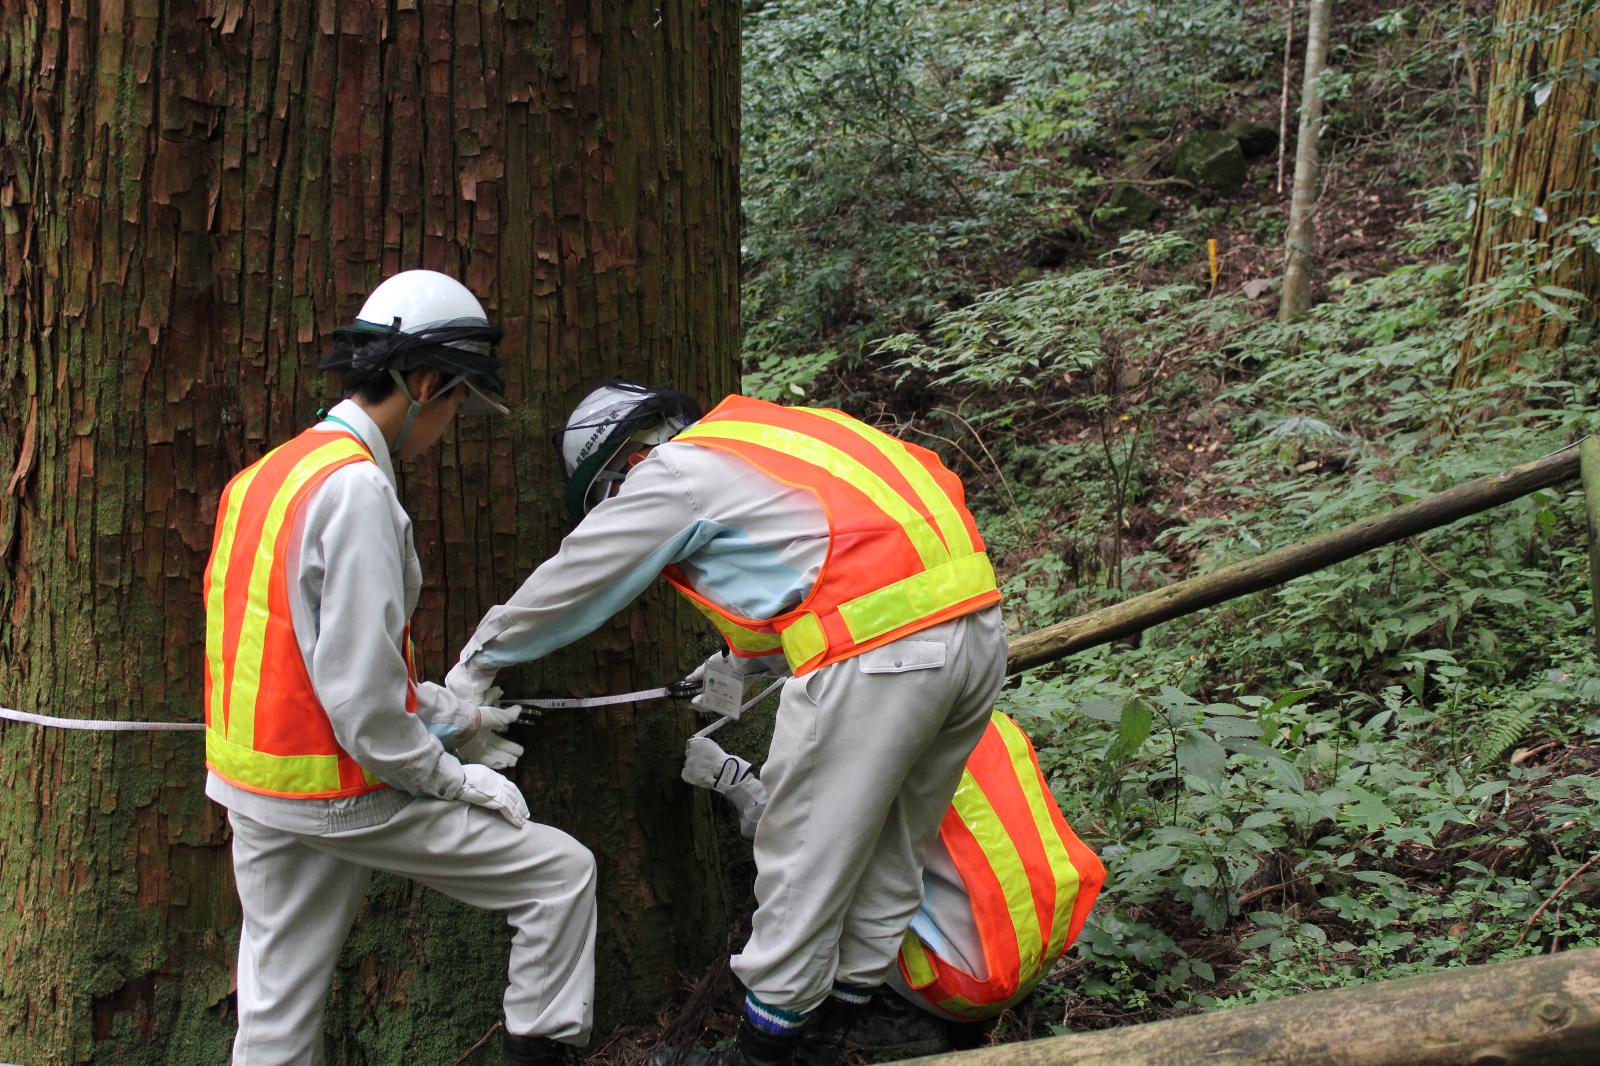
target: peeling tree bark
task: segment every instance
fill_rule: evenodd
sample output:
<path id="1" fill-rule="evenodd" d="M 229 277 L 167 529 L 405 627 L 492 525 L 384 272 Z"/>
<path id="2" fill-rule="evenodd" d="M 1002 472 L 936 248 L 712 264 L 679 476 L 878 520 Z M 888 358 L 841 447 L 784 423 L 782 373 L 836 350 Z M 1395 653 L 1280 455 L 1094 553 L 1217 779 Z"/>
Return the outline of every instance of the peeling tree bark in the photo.
<path id="1" fill-rule="evenodd" d="M 513 416 L 463 423 L 438 454 L 404 471 L 404 492 L 428 580 L 413 630 L 425 675 L 439 677 L 470 627 L 556 546 L 564 525 L 549 432 L 590 382 L 617 372 L 686 389 L 709 404 L 737 387 L 737 0 L 487 0 L 446 3 L 412 0 L 0 0 L 0 484 L 0 704 L 65 716 L 198 721 L 201 715 L 203 613 L 199 590 L 219 490 L 233 473 L 305 426 L 336 386 L 313 369 L 329 330 L 352 317 L 368 289 L 397 270 L 423 266 L 461 276 L 505 326 Z M 196 734 L 88 734 L 0 724 L 0 1059 L 30 1063 L 220 1063 L 231 1035 L 230 974 L 237 924 L 224 818 L 202 795 L 202 749 Z M 518 776 L 536 816 L 574 832 L 601 861 L 601 1025 L 641 1016 L 724 945 L 728 892 L 715 875 L 720 841 L 709 801 L 675 779 L 689 712 L 657 703 L 551 716 L 516 737 L 530 748 Z M 506 944 L 503 922 L 397 880 L 379 879 L 347 948 L 329 1013 L 330 1063 L 451 1061 L 497 1018 Z M 554 665 L 507 677 L 524 694 L 625 692 L 683 674 L 706 638 L 694 615 L 658 589 Z"/>
<path id="2" fill-rule="evenodd" d="M 1600 122 L 1600 93 L 1587 66 L 1600 51 L 1600 13 L 1569 0 L 1499 0 L 1496 17 L 1499 39 L 1491 68 L 1486 134 L 1480 161 L 1480 182 L 1465 280 L 1469 292 L 1501 275 L 1504 255 L 1534 260 L 1566 255 L 1556 268 L 1539 282 L 1574 291 L 1588 302 L 1600 297 L 1600 257 L 1567 228 L 1576 219 L 1595 214 L 1600 204 L 1600 184 L 1597 179 L 1595 123 Z M 1454 378 L 1458 388 L 1476 385 L 1488 374 L 1517 368 L 1524 355 L 1559 345 L 1566 337 L 1570 324 L 1530 300 L 1477 313 Z M 1549 303 L 1570 309 L 1572 300 L 1552 295 Z M 1579 313 L 1583 320 L 1594 321 L 1592 306 Z"/>

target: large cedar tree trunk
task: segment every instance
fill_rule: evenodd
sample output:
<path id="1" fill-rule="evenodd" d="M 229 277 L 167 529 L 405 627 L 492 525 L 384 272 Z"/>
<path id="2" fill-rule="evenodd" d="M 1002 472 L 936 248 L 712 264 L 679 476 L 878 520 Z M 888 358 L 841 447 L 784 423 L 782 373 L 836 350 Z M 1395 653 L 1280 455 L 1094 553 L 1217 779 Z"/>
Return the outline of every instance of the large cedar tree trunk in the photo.
<path id="1" fill-rule="evenodd" d="M 336 386 L 313 368 L 331 328 L 349 319 L 378 280 L 404 268 L 429 267 L 462 277 L 504 326 L 513 416 L 462 422 L 438 453 L 405 469 L 403 491 L 428 579 L 413 630 L 425 676 L 439 678 L 476 620 L 554 549 L 565 526 L 549 433 L 590 382 L 618 371 L 716 400 L 736 387 L 739 0 L 395 0 L 0 0 L 0 618 L 0 705 L 70 717 L 200 721 L 203 620 L 200 586 L 219 492 L 231 475 L 310 423 Z M 231 977 L 238 922 L 225 817 L 204 797 L 200 734 L 75 733 L 4 722 L 0 739 L 0 1059 L 24 1063 L 221 1063 L 232 1032 Z M 600 1024 L 641 1017 L 724 947 L 729 893 L 717 874 L 722 839 L 710 804 L 676 779 L 688 711 L 661 702 L 558 714 L 512 735 L 530 749 L 516 775 L 537 817 L 575 833 L 601 862 Z M 377 879 L 347 948 L 329 1008 L 330 1063 L 449 1063 L 498 1017 L 507 939 L 503 921 L 397 879 Z M 512 692 L 579 695 L 636 690 L 681 675 L 707 643 L 692 613 L 658 588 L 555 664 L 506 673 Z"/>
<path id="2" fill-rule="evenodd" d="M 1490 76 L 1485 141 L 1481 151 L 1480 180 L 1466 280 L 1469 289 L 1492 281 L 1501 273 L 1503 255 L 1535 260 L 1569 253 L 1552 272 L 1540 277 L 1539 283 L 1574 291 L 1590 302 L 1600 296 L 1600 256 L 1574 240 L 1571 223 L 1600 210 L 1594 125 L 1600 118 L 1600 96 L 1591 70 L 1600 42 L 1600 14 L 1573 0 L 1499 0 L 1496 11 L 1497 37 Z M 1569 324 L 1531 299 L 1477 313 L 1454 380 L 1461 388 L 1475 385 L 1488 373 L 1516 369 L 1526 353 L 1559 345 L 1567 335 Z M 1553 295 L 1547 298 L 1556 306 L 1570 305 L 1571 300 Z M 1504 248 L 1531 241 L 1527 251 Z M 1578 313 L 1592 320 L 1593 308 Z"/>

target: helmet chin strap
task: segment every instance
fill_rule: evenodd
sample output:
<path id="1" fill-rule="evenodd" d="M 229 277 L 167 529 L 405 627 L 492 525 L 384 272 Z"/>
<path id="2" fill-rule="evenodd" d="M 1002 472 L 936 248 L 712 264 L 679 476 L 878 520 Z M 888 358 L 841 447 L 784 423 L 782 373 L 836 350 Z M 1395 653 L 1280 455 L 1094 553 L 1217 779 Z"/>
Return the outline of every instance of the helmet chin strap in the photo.
<path id="1" fill-rule="evenodd" d="M 435 390 L 434 394 L 426 401 L 418 401 L 412 394 L 404 377 L 398 369 L 390 368 L 390 375 L 410 404 L 405 419 L 394 443 L 389 450 L 390 457 L 396 457 L 409 438 L 417 418 L 424 406 L 450 394 L 456 386 L 466 379 L 467 375 L 459 373 L 440 389 Z"/>

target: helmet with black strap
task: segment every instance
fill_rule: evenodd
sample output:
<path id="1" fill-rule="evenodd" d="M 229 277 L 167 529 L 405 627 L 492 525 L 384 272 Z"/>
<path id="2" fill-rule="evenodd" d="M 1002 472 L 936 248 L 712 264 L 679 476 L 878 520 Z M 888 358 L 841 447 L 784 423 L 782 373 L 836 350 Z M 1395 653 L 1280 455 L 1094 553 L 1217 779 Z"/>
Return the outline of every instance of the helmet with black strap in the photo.
<path id="1" fill-rule="evenodd" d="M 619 377 L 600 383 L 587 394 L 553 438 L 567 481 L 565 504 L 575 524 L 610 494 L 612 482 L 625 477 L 629 452 L 664 443 L 702 417 L 702 409 L 692 397 L 671 388 L 653 388 Z"/>
<path id="2" fill-rule="evenodd" d="M 428 270 L 408 270 L 392 276 L 374 289 L 351 324 L 334 330 L 334 345 L 319 363 L 319 369 L 339 373 L 345 390 L 350 393 L 385 377 L 391 379 L 412 405 L 390 453 L 400 452 L 424 403 L 413 396 L 404 375 L 419 369 L 436 370 L 446 379 L 426 403 L 447 395 L 460 384 L 470 392 L 459 413 L 464 414 L 510 413 L 507 407 L 491 397 L 504 394 L 505 384 L 499 374 L 502 364 L 492 351 L 503 335 L 501 327 L 490 322 L 478 300 L 462 283 L 444 274 Z"/>

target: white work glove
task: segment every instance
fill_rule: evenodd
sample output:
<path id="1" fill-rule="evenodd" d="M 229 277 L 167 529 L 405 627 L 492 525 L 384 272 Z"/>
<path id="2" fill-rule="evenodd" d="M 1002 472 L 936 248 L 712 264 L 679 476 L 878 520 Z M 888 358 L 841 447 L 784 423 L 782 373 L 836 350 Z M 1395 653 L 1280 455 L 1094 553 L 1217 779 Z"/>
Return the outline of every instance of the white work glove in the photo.
<path id="1" fill-rule="evenodd" d="M 519 705 L 496 706 L 494 702 L 503 694 L 497 686 L 488 690 L 484 695 L 489 702 L 476 708 L 477 724 L 464 741 L 458 742 L 455 753 L 461 762 L 481 764 L 497 770 L 505 770 L 513 767 L 524 752 L 523 746 L 497 735 L 502 732 L 519 717 L 522 709 Z"/>
<path id="2" fill-rule="evenodd" d="M 469 740 L 458 745 L 454 754 L 464 764 L 480 764 L 495 770 L 507 770 L 514 766 L 525 750 L 523 746 L 500 736 L 488 730 L 484 730 Z"/>
<path id="3" fill-rule="evenodd" d="M 698 787 L 711 789 L 725 796 L 740 814 L 741 833 L 748 839 L 753 839 L 756 827 L 768 801 L 768 794 L 747 760 L 727 753 L 708 737 L 696 737 L 689 740 L 682 779 Z"/>
<path id="4" fill-rule="evenodd" d="M 461 794 L 457 798 L 462 801 L 496 811 L 515 827 L 520 828 L 528 821 L 529 812 L 524 799 L 516 785 L 503 775 L 485 765 L 473 763 L 463 765 L 464 782 Z"/>
<path id="5" fill-rule="evenodd" d="M 691 737 L 687 744 L 686 759 L 681 775 L 683 780 L 690 784 L 722 793 L 751 773 L 752 767 L 748 761 L 727 753 L 708 737 Z"/>
<path id="6" fill-rule="evenodd" d="M 473 660 L 466 662 L 459 662 L 450 670 L 445 679 L 445 687 L 460 699 L 473 706 L 482 706 L 492 702 L 488 694 L 493 685 L 497 670 L 483 666 L 480 657 L 475 656 Z"/>
<path id="7" fill-rule="evenodd" d="M 447 747 L 453 750 L 476 736 L 486 728 L 499 733 L 516 718 L 515 708 L 508 715 L 506 709 L 494 705 L 501 695 L 500 689 L 492 688 L 485 692 L 482 705 L 473 704 L 445 687 L 442 691 L 446 707 L 453 704 L 453 708 L 442 714 L 437 703 L 424 714 L 424 703 L 419 697 L 418 712 L 431 724 L 454 725 L 455 738 Z M 437 684 L 423 683 L 419 688 L 419 696 L 422 689 L 441 689 Z"/>

